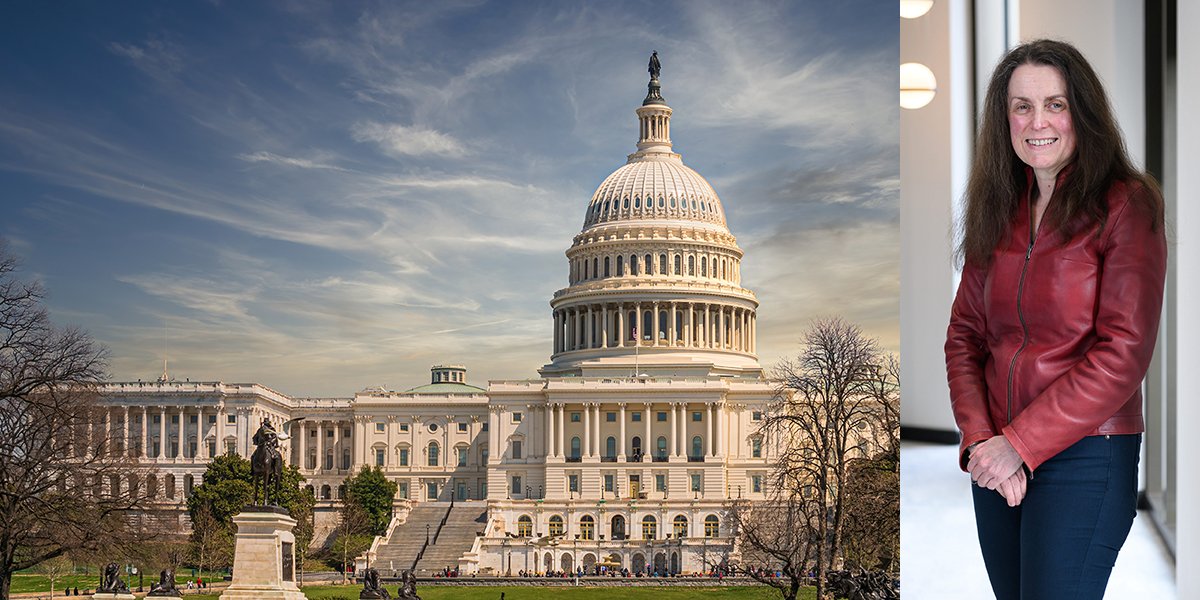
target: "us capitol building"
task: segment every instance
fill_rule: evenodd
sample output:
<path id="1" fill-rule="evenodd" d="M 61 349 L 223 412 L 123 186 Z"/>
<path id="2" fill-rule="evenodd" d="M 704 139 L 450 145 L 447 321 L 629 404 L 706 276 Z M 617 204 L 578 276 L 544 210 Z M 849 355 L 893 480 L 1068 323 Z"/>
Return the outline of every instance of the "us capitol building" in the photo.
<path id="1" fill-rule="evenodd" d="M 181 531 L 186 527 L 185 501 L 213 456 L 230 451 L 249 457 L 253 432 L 264 417 L 280 428 L 286 420 L 301 417 L 285 452 L 315 493 L 317 541 L 325 539 L 335 525 L 344 480 L 365 466 L 379 466 L 398 486 L 394 525 L 433 506 L 443 515 L 451 499 L 481 515 L 456 560 L 464 572 L 497 573 L 610 565 L 643 571 L 648 565 L 665 572 L 701 571 L 718 556 L 737 558 L 729 510 L 733 501 L 763 499 L 774 444 L 757 430 L 775 390 L 756 358 L 756 296 L 740 284 L 741 251 L 727 225 L 721 201 L 705 179 L 683 163 L 670 140 L 671 109 L 661 95 L 656 57 L 646 98 L 637 109 L 637 151 L 601 183 L 585 207 L 582 229 L 567 251 L 569 284 L 552 297 L 553 352 L 535 380 L 491 380 L 484 389 L 468 383 L 467 370 L 461 365 L 434 365 L 430 383 L 401 392 L 369 387 L 348 398 L 297 398 L 260 385 L 171 381 L 111 383 L 104 387 L 104 399 L 112 408 L 106 424 L 129 432 L 131 449 L 156 468 L 157 503 Z M 381 538 L 372 553 L 389 543 Z"/>

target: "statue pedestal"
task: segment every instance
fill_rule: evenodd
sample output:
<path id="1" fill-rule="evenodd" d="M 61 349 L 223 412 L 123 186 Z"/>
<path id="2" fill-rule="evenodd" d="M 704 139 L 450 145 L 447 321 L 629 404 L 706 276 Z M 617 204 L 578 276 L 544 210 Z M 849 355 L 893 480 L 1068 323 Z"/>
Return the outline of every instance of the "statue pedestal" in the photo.
<path id="1" fill-rule="evenodd" d="M 90 597 L 96 600 L 135 600 L 135 595 L 131 593 L 116 593 L 107 592 L 103 593 L 95 593 Z"/>
<path id="2" fill-rule="evenodd" d="M 220 600 L 251 600 L 256 599 L 305 600 L 305 596 L 295 584 L 295 539 L 291 529 L 297 524 L 285 510 L 271 507 L 249 507 L 232 519 L 237 528 L 232 584 L 220 595 Z"/>

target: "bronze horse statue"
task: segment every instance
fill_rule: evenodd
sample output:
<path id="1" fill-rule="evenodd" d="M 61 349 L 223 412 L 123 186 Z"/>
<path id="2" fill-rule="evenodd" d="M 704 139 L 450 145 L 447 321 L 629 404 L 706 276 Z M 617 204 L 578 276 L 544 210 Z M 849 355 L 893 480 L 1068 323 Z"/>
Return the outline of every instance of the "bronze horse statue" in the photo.
<path id="1" fill-rule="evenodd" d="M 284 422 L 284 433 L 276 431 L 268 419 L 264 420 L 252 440 L 257 446 L 251 457 L 251 473 L 254 484 L 254 504 L 262 506 L 268 506 L 278 502 L 278 489 L 282 476 L 284 460 L 279 447 L 279 441 L 290 439 L 288 432 L 289 424 L 304 419 L 301 417 Z M 260 482 L 262 486 L 262 503 L 259 505 L 259 492 Z"/>

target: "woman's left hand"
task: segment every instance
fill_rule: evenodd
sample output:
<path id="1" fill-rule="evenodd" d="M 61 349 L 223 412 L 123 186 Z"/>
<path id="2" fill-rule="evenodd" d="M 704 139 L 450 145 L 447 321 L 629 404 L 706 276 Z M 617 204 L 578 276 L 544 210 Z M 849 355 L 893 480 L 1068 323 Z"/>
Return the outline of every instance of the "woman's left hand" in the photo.
<path id="1" fill-rule="evenodd" d="M 1003 435 L 997 435 L 975 446 L 970 455 L 968 470 L 971 474 L 972 479 L 980 486 L 988 489 L 995 490 L 1021 467 L 1023 460 Z"/>

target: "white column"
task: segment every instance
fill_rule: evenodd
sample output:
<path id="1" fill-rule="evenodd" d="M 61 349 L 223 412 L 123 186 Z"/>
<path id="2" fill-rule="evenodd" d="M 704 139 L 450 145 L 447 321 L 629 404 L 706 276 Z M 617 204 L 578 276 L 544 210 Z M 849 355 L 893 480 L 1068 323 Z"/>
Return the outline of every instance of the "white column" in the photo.
<path id="1" fill-rule="evenodd" d="M 316 429 L 317 433 L 316 456 L 314 467 L 314 471 L 318 472 L 324 468 L 325 448 L 325 421 L 318 421 Z"/>
<path id="2" fill-rule="evenodd" d="M 628 328 L 624 325 L 625 317 L 625 311 L 623 305 L 618 304 L 616 307 L 616 317 L 615 321 L 617 333 L 616 337 L 617 343 L 617 347 L 623 348 L 625 344 L 625 332 Z"/>
<path id="3" fill-rule="evenodd" d="M 633 324 L 637 331 L 637 335 L 634 336 L 634 345 L 641 345 L 642 339 L 645 333 L 644 331 L 644 325 L 641 304 L 642 303 L 638 302 L 634 304 L 635 320 Z"/>
<path id="4" fill-rule="evenodd" d="M 298 434 L 293 434 L 299 436 L 298 445 L 299 453 L 298 468 L 302 470 L 307 469 L 307 421 L 298 421 L 297 426 Z M 221 423 L 222 418 L 219 414 L 217 423 Z M 223 443 L 219 435 L 218 446 Z"/>
<path id="5" fill-rule="evenodd" d="M 668 456 L 673 457 L 678 455 L 677 448 L 677 435 L 678 431 L 677 418 L 677 411 L 678 405 L 674 403 L 669 403 L 669 416 L 670 434 L 668 438 Z"/>
<path id="6" fill-rule="evenodd" d="M 590 304 L 587 308 L 587 316 L 585 324 L 587 329 L 585 337 L 585 346 L 589 349 L 596 347 L 595 332 L 595 317 L 592 306 Z"/>
<path id="7" fill-rule="evenodd" d="M 545 454 L 550 457 L 557 456 L 555 449 L 555 434 L 554 411 L 552 405 L 547 404 L 544 411 L 544 416 L 546 423 L 545 443 L 547 450 Z"/>
<path id="8" fill-rule="evenodd" d="M 166 454 L 167 438 L 167 406 L 160 406 L 160 439 L 158 447 L 158 458 L 165 458 Z"/>
<path id="9" fill-rule="evenodd" d="M 653 302 L 652 307 L 653 312 L 652 319 L 651 346 L 659 346 L 659 331 L 660 327 L 659 312 L 659 306 L 658 302 Z"/>
<path id="10" fill-rule="evenodd" d="M 179 409 L 179 426 L 177 430 L 178 439 L 177 442 L 177 459 L 182 459 L 186 457 L 185 451 L 186 423 L 186 407 L 182 406 Z"/>
<path id="11" fill-rule="evenodd" d="M 141 433 L 141 446 L 139 454 L 140 459 L 148 457 L 148 406 L 142 406 Z"/>
<path id="12" fill-rule="evenodd" d="M 559 311 L 555 310 L 552 315 L 554 324 L 553 347 L 553 353 L 557 354 L 560 350 L 561 330 L 560 316 Z"/>
<path id="13" fill-rule="evenodd" d="M 565 415 L 565 405 L 560 403 L 556 407 L 558 422 L 556 430 L 557 436 L 557 448 L 558 456 L 565 456 L 566 450 L 564 443 Z"/>
<path id="14" fill-rule="evenodd" d="M 195 454 L 193 456 L 193 461 L 197 458 L 202 457 L 205 453 L 206 449 L 205 438 L 205 425 L 203 406 L 197 408 L 198 413 L 197 418 L 197 445 Z"/>
<path id="15" fill-rule="evenodd" d="M 592 449 L 592 408 L 590 404 L 585 403 L 583 404 L 584 414 L 584 444 L 583 455 L 589 457 L 593 456 Z"/>
<path id="16" fill-rule="evenodd" d="M 594 404 L 593 409 L 595 413 L 594 422 L 594 433 L 593 437 L 594 441 L 594 448 L 593 455 L 597 456 L 602 455 L 602 449 L 601 422 L 602 424 L 601 416 L 600 403 L 598 402 Z"/>
<path id="17" fill-rule="evenodd" d="M 685 346 L 690 347 L 692 346 L 694 334 L 694 310 L 693 303 L 688 302 L 687 305 L 688 310 L 687 327 L 685 331 L 684 340 Z"/>
<path id="18" fill-rule="evenodd" d="M 704 309 L 704 347 L 709 348 L 713 348 L 712 322 L 710 308 L 711 304 L 705 304 Z"/>
<path id="19" fill-rule="evenodd" d="M 651 437 L 652 436 L 651 425 L 651 410 L 652 406 L 650 402 L 646 402 L 644 410 L 644 426 L 645 432 L 642 447 L 644 456 L 652 456 L 655 446 Z"/>
<path id="20" fill-rule="evenodd" d="M 627 448 L 626 427 L 626 402 L 620 402 L 619 405 L 619 436 L 618 459 L 619 462 L 624 463 L 626 455 L 625 450 Z"/>
<path id="21" fill-rule="evenodd" d="M 610 316 L 611 309 L 606 303 L 602 308 L 601 327 L 602 331 L 600 348 L 608 348 L 608 339 L 611 335 Z"/>

